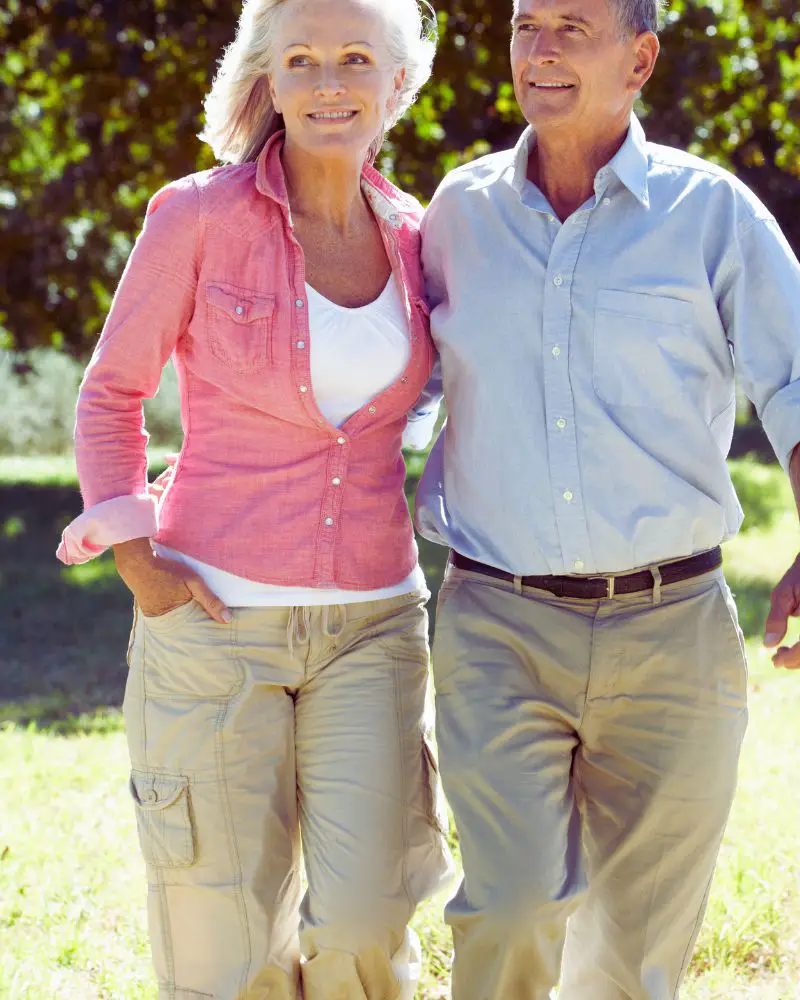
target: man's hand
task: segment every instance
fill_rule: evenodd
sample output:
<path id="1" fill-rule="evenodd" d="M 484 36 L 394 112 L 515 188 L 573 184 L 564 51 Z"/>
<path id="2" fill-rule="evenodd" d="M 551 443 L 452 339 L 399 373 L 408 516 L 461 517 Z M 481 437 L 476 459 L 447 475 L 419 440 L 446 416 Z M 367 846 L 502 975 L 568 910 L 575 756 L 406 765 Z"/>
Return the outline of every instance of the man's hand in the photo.
<path id="1" fill-rule="evenodd" d="M 800 555 L 779 583 L 773 592 L 770 611 L 766 623 L 764 645 L 769 648 L 779 647 L 773 658 L 773 663 L 777 668 L 800 669 L 800 642 L 791 647 L 779 646 L 787 633 L 789 617 L 800 617 Z"/>
<path id="2" fill-rule="evenodd" d="M 183 564 L 153 554 L 149 539 L 142 538 L 115 545 L 114 552 L 118 572 L 135 597 L 136 601 L 145 617 L 160 617 L 194 600 L 216 621 L 223 624 L 229 623 L 232 618 L 230 611 L 211 591 L 198 575 Z"/>

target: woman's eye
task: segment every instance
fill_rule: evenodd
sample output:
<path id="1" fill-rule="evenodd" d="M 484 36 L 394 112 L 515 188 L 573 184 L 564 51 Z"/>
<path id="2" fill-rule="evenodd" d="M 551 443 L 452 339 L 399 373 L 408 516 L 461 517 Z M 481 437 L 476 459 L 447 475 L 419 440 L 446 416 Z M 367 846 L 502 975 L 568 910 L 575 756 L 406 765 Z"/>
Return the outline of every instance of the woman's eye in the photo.
<path id="1" fill-rule="evenodd" d="M 304 55 L 297 55 L 291 57 L 289 61 L 289 66 L 294 68 L 295 67 L 302 67 L 310 64 L 310 60 L 308 56 Z"/>
<path id="2" fill-rule="evenodd" d="M 369 62 L 366 56 L 356 53 L 349 53 L 345 58 L 345 64 L 365 64 Z"/>

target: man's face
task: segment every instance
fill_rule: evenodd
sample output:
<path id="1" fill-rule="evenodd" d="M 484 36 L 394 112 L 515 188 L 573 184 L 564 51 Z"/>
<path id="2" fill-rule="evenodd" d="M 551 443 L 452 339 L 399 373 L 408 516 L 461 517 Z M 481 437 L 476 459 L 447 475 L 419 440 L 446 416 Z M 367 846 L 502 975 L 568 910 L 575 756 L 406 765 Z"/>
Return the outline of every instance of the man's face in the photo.
<path id="1" fill-rule="evenodd" d="M 511 53 L 511 62 L 516 96 L 526 119 L 539 130 L 564 126 L 592 132 L 605 122 L 627 119 L 638 91 L 651 73 L 658 50 L 658 41 L 651 33 L 623 38 L 609 0 L 515 0 Z"/>

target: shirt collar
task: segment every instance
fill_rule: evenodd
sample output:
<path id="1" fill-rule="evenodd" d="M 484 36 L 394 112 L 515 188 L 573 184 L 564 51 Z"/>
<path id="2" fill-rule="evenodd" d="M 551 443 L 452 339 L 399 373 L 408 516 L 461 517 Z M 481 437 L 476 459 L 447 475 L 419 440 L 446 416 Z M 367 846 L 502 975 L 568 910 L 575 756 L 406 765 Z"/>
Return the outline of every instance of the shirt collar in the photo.
<path id="1" fill-rule="evenodd" d="M 649 164 L 645 131 L 636 116 L 632 114 L 629 131 L 621 148 L 607 165 L 598 172 L 595 182 L 595 193 L 599 197 L 607 186 L 610 172 L 614 173 L 620 181 L 637 199 L 645 208 L 649 208 L 648 170 Z M 529 125 L 522 135 L 513 151 L 513 158 L 507 174 L 508 181 L 521 198 L 524 194 L 527 178 L 529 157 L 536 143 L 536 133 L 534 127 Z"/>
<path id="2" fill-rule="evenodd" d="M 256 161 L 256 188 L 262 194 L 269 197 L 288 208 L 288 195 L 283 167 L 281 159 L 281 154 L 284 144 L 285 132 L 279 130 L 266 143 Z"/>
<path id="3" fill-rule="evenodd" d="M 649 161 L 645 131 L 636 116 L 632 114 L 629 131 L 623 144 L 607 166 L 646 209 L 650 207 L 648 180 Z"/>
<path id="4" fill-rule="evenodd" d="M 527 181 L 528 166 L 530 155 L 536 144 L 536 135 L 534 127 L 529 125 L 523 133 L 513 151 L 513 156 L 508 178 L 511 185 L 519 195 L 523 195 Z"/>
<path id="5" fill-rule="evenodd" d="M 285 176 L 281 156 L 285 140 L 285 131 L 279 131 L 268 140 L 258 157 L 256 163 L 256 187 L 259 192 L 282 205 L 291 216 Z M 396 229 L 402 228 L 404 221 L 403 215 L 408 206 L 401 199 L 400 192 L 369 163 L 365 163 L 362 172 L 362 188 L 369 202 L 377 216 Z"/>

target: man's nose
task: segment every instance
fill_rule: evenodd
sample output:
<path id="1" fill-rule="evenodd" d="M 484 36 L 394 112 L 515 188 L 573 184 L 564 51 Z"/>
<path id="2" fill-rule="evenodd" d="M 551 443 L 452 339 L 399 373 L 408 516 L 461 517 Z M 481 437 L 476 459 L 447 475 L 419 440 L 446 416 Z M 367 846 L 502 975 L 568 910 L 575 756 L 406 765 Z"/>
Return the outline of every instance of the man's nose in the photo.
<path id="1" fill-rule="evenodd" d="M 561 57 L 561 50 L 557 32 L 542 27 L 533 40 L 529 54 L 529 61 L 536 66 L 550 65 L 559 61 Z"/>

